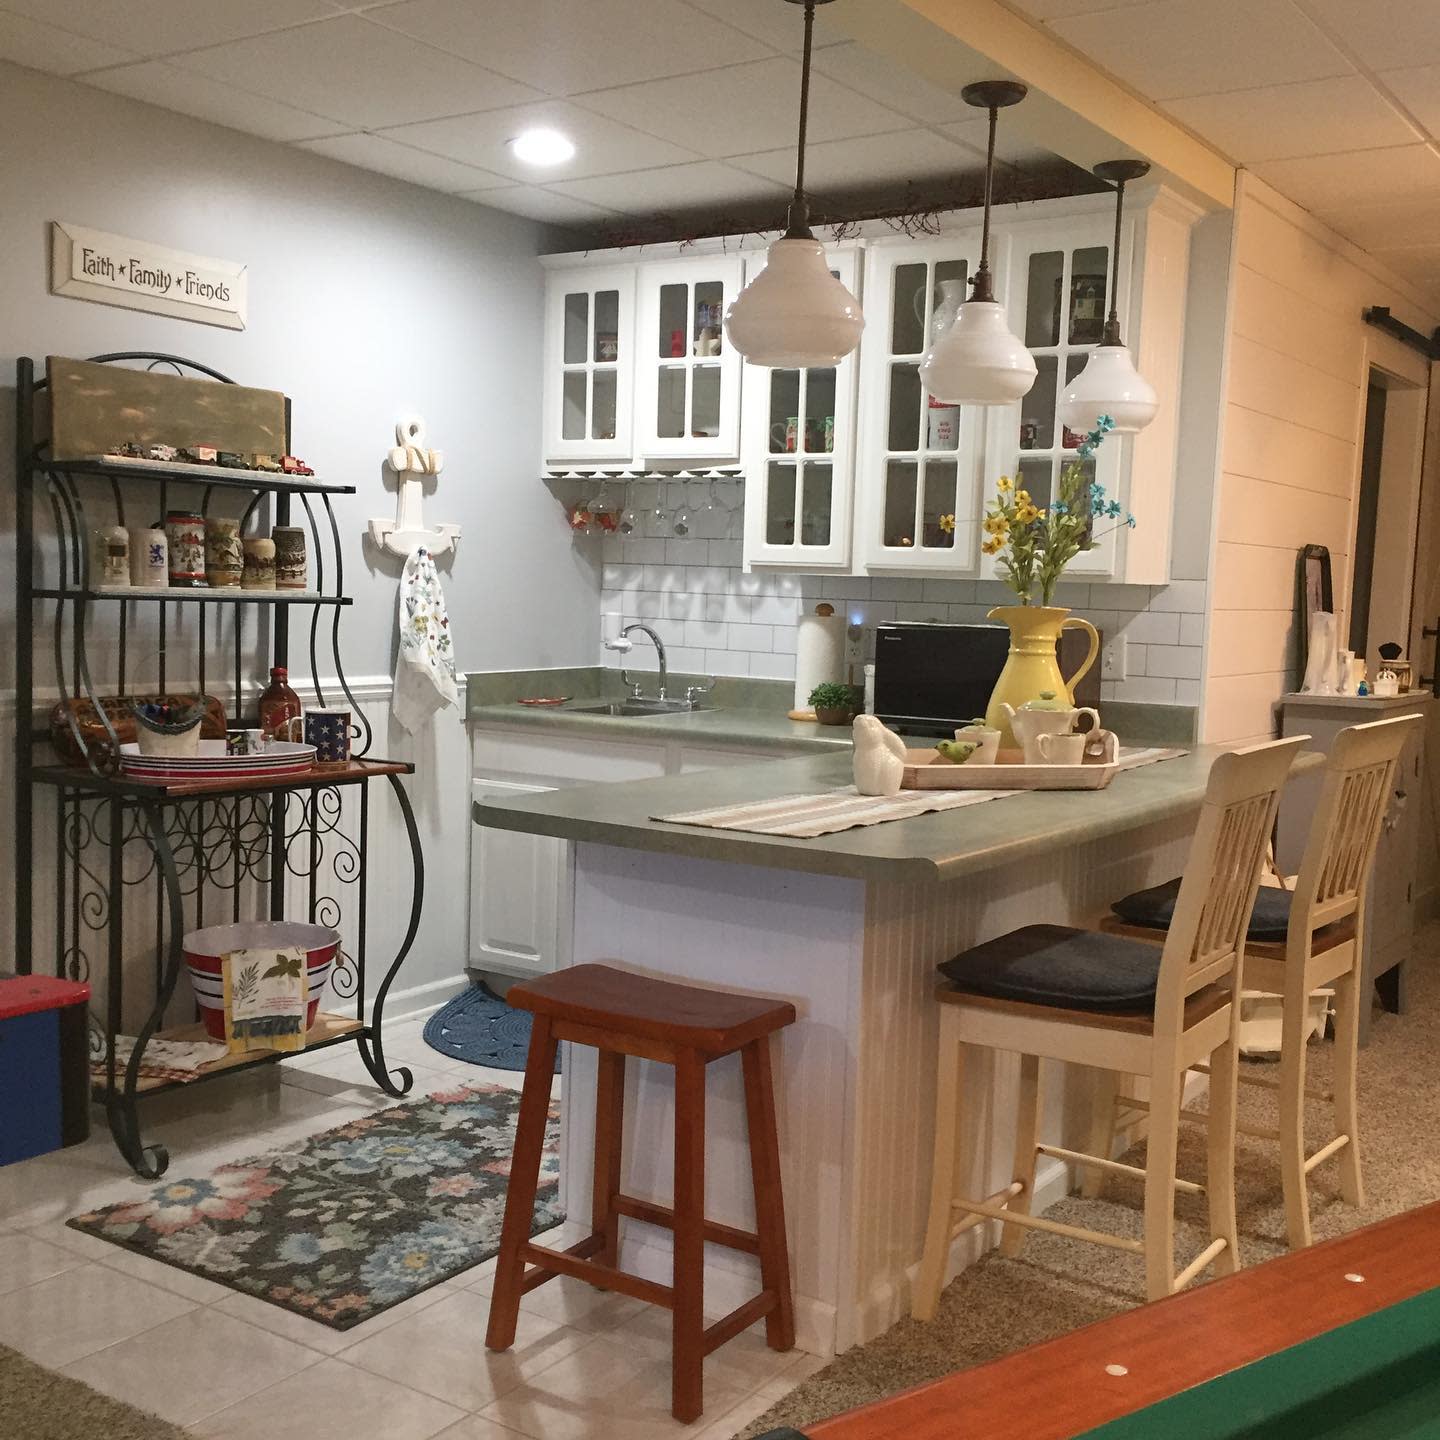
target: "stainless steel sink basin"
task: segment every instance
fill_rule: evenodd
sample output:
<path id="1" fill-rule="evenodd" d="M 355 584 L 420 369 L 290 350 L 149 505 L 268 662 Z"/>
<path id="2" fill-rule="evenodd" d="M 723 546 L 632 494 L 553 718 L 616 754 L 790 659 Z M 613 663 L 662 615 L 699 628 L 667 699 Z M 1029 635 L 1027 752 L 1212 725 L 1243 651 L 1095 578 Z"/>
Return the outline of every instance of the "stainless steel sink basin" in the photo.
<path id="1" fill-rule="evenodd" d="M 630 698 L 621 700 L 566 706 L 566 713 L 619 717 L 663 716 L 668 714 L 691 713 L 697 708 L 690 701 L 678 699 L 667 700 Z"/>

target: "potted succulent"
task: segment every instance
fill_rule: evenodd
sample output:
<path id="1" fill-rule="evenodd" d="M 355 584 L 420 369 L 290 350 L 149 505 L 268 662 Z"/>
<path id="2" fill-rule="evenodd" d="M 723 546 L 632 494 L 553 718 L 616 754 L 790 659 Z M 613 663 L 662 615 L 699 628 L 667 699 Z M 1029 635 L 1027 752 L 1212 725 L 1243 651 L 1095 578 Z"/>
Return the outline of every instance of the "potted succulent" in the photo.
<path id="1" fill-rule="evenodd" d="M 828 725 L 850 725 L 858 713 L 857 691 L 852 685 L 835 682 L 825 682 L 818 685 L 809 693 L 808 702 L 815 711 L 818 723 Z"/>

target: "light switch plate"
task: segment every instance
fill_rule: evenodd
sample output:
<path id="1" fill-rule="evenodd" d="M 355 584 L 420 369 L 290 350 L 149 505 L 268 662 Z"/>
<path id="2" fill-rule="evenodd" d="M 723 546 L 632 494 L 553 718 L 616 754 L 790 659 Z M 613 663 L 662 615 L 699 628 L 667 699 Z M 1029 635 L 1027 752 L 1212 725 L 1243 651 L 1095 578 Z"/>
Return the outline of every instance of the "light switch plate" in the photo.
<path id="1" fill-rule="evenodd" d="M 1127 678 L 1127 640 L 1122 634 L 1113 637 L 1106 642 L 1102 650 L 1101 661 L 1101 678 L 1110 681 L 1121 681 Z"/>

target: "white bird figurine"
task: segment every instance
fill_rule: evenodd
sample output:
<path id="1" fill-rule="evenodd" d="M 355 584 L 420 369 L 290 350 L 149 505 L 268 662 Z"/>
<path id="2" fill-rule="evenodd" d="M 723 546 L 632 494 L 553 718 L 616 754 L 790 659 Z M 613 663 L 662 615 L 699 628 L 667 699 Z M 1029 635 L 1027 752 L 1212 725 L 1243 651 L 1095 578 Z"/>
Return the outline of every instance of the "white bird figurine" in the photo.
<path id="1" fill-rule="evenodd" d="M 906 760 L 906 748 L 902 739 L 873 715 L 860 715 L 853 721 L 853 772 L 856 789 L 863 796 L 893 796 L 900 791 Z"/>

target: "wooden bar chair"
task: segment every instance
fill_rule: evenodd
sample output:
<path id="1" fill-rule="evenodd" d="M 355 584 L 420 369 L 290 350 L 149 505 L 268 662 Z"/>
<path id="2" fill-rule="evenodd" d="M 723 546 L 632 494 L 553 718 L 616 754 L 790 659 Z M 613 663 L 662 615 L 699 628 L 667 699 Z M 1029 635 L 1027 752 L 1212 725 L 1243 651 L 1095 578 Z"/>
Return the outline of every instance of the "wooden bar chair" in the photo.
<path id="1" fill-rule="evenodd" d="M 763 1318 L 769 1347 L 783 1352 L 794 1347 L 794 1322 L 771 1066 L 770 1035 L 796 1020 L 793 1004 L 680 984 L 596 964 L 580 964 L 510 988 L 507 1001 L 534 1014 L 486 1340 L 487 1348 L 503 1351 L 513 1345 L 521 1295 L 561 1274 L 672 1310 L 672 1414 L 683 1423 L 699 1418 L 703 1402 L 704 1356 Z M 563 1039 L 599 1050 L 591 1235 L 562 1252 L 530 1242 L 557 1044 Z M 754 1234 L 705 1218 L 705 1079 L 707 1063 L 738 1051 L 741 1055 L 756 1213 Z M 671 1064 L 675 1070 L 674 1208 L 624 1195 L 620 1192 L 626 1056 Z M 762 1288 L 755 1297 L 707 1327 L 703 1310 L 704 1243 L 709 1242 L 757 1256 Z M 669 1287 L 619 1270 L 619 1221 L 623 1216 L 671 1229 L 674 1242 L 673 1281 Z"/>
<path id="2" fill-rule="evenodd" d="M 1279 1091 L 1279 1128 L 1245 1124 L 1243 1133 L 1279 1142 L 1289 1244 L 1297 1249 L 1311 1244 L 1308 1174 L 1334 1155 L 1339 1157 L 1341 1195 L 1352 1206 L 1364 1204 L 1355 1087 L 1362 1009 L 1371 1002 L 1363 981 L 1362 955 L 1367 887 L 1400 753 L 1421 717 L 1410 714 L 1341 730 L 1329 754 L 1323 786 L 1293 890 L 1261 888 L 1247 934 L 1244 968 L 1246 988 L 1282 996 L 1280 1078 L 1241 1075 L 1240 1082 Z M 1107 933 L 1156 942 L 1164 938 L 1179 881 L 1124 897 L 1100 925 Z M 1309 996 L 1324 986 L 1335 990 L 1334 1086 L 1331 1092 L 1307 1087 L 1305 1076 Z M 1097 1134 L 1103 1131 L 1103 1154 L 1111 1155 L 1120 1118 L 1144 1113 L 1145 1103 L 1128 1095 L 1108 1096 L 1101 1092 Z M 1307 1155 L 1304 1131 L 1305 1099 L 1334 1104 L 1334 1128 L 1326 1142 Z M 1086 1193 L 1098 1193 L 1104 1176 L 1097 1176 Z"/>
<path id="3" fill-rule="evenodd" d="M 911 1306 L 915 1319 L 931 1320 L 939 1302 L 951 1243 L 958 1234 L 990 1219 L 1003 1221 L 1001 1253 L 1019 1255 L 1027 1228 L 1044 1230 L 1143 1254 L 1149 1300 L 1178 1291 L 1213 1262 L 1222 1274 L 1238 1268 L 1233 1166 L 1238 1005 L 1244 937 L 1281 788 L 1303 736 L 1222 754 L 1212 768 L 1170 930 L 1163 946 L 1071 927 L 1039 925 L 1022 928 L 965 952 L 939 967 L 949 982 L 936 992 L 941 1008 L 934 1167 L 927 1237 Z M 1149 1077 L 1153 1102 L 1145 1169 L 1038 1141 L 1040 1114 L 1039 1064 L 1042 1058 Z M 957 1195 L 957 1178 L 969 1172 L 959 1144 L 964 1056 L 968 1046 L 1020 1052 L 1020 1091 L 1012 1181 L 983 1200 Z M 1039 1155 L 1144 1177 L 1144 1241 L 1057 1222 L 1029 1212 Z M 1211 1057 L 1214 1119 L 1209 1135 L 1208 1198 L 1211 1240 L 1177 1276 L 1174 1267 L 1174 1198 L 1176 1190 L 1199 1191 L 1202 1187 L 1175 1178 L 1180 1098 L 1186 1070 Z"/>

